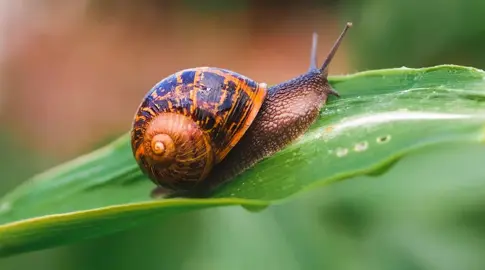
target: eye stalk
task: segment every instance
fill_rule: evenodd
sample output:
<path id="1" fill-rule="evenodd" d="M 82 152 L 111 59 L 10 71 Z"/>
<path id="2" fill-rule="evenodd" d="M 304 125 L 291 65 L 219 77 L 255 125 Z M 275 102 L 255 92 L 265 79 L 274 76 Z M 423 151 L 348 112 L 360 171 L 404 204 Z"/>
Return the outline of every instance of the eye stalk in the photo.
<path id="1" fill-rule="evenodd" d="M 341 43 L 349 28 L 352 27 L 352 23 L 348 22 L 338 38 L 331 49 L 324 62 L 320 68 L 316 67 L 318 66 L 317 54 L 318 34 L 315 32 L 313 33 L 312 40 L 311 54 L 310 65 L 310 71 L 315 71 L 317 70 L 323 74 L 327 75 L 328 73 L 328 67 L 337 51 Z"/>

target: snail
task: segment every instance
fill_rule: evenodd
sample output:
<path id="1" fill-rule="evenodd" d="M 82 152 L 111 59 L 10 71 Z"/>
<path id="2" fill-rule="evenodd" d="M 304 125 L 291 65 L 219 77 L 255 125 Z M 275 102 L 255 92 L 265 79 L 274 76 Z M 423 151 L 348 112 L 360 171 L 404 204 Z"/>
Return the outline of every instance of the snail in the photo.
<path id="1" fill-rule="evenodd" d="M 136 112 L 131 128 L 131 145 L 134 157 L 140 169 L 157 186 L 152 192 L 152 197 L 158 193 L 168 196 L 204 197 L 209 195 L 214 189 L 250 168 L 263 159 L 283 149 L 307 131 L 317 118 L 320 110 L 325 105 L 329 95 L 340 96 L 330 85 L 327 79 L 329 65 L 346 33 L 353 24 L 347 23 L 321 67 L 317 67 L 317 34 L 313 33 L 309 71 L 292 79 L 270 87 L 263 83 L 259 83 L 245 76 L 229 70 L 213 67 L 200 67 L 181 70 L 163 79 L 153 86 L 144 97 Z"/>

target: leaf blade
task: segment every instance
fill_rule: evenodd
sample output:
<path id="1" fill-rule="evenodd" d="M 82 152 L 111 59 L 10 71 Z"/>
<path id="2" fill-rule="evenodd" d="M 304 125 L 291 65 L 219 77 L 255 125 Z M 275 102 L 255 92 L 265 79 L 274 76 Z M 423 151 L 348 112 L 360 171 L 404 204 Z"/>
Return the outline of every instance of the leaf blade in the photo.
<path id="1" fill-rule="evenodd" d="M 180 212 L 186 212 L 203 209 L 216 206 L 220 207 L 224 206 L 243 205 L 248 207 L 263 208 L 269 204 L 262 201 L 226 198 L 222 199 L 203 200 L 183 199 L 164 200 L 126 204 L 122 204 L 87 210 L 70 212 L 63 214 L 56 214 L 23 220 L 7 224 L 0 225 L 0 257 L 37 249 L 52 247 L 58 245 L 62 245 L 66 243 L 66 237 L 62 237 L 58 232 L 71 231 L 74 235 L 67 236 L 68 239 L 72 238 L 78 241 L 104 235 L 105 231 L 99 228 L 105 226 L 110 226 L 111 233 L 131 228 L 139 224 L 163 217 L 167 217 Z M 38 234 L 36 230 L 42 230 L 42 234 Z M 164 212 L 159 210 L 164 208 Z M 72 230 L 72 228 L 77 228 L 77 230 Z"/>
<path id="2" fill-rule="evenodd" d="M 369 71 L 331 78 L 332 86 L 342 94 L 343 98 L 329 102 L 322 111 L 320 118 L 305 135 L 287 148 L 264 160 L 217 191 L 212 198 L 201 200 L 182 199 L 155 201 L 148 196 L 153 184 L 141 173 L 132 156 L 127 133 L 109 145 L 30 179 L 0 200 L 0 257 L 72 242 L 129 228 L 134 217 L 139 218 L 139 222 L 149 222 L 151 216 L 163 216 L 210 207 L 236 205 L 256 210 L 330 183 L 359 175 L 382 173 L 400 158 L 416 150 L 433 145 L 455 142 L 470 143 L 484 143 L 485 87 L 484 72 L 476 69 L 450 65 L 418 69 L 405 68 Z M 59 238 L 58 232 L 62 232 L 68 236 Z M 58 218 L 66 219 L 61 223 Z M 94 232 L 92 228 L 101 228 Z"/>

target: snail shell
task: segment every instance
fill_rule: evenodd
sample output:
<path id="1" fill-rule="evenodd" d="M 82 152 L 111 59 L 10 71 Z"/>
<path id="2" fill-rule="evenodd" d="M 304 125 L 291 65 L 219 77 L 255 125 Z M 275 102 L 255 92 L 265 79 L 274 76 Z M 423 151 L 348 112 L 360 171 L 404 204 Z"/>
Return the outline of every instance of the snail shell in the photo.
<path id="1" fill-rule="evenodd" d="M 137 111 L 133 125 L 132 134 L 132 148 L 136 159 L 143 171 L 157 184 L 173 190 L 189 190 L 205 179 L 213 166 L 221 161 L 238 142 L 254 120 L 267 94 L 266 84 L 259 84 L 244 76 L 234 72 L 222 69 L 209 67 L 201 67 L 180 71 L 163 79 L 158 83 L 147 93 Z"/>

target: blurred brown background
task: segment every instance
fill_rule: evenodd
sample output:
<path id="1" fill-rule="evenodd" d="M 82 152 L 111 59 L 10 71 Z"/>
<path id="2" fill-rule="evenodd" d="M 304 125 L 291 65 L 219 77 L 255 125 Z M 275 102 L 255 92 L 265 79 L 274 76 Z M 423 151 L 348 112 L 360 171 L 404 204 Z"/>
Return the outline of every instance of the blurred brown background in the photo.
<path id="1" fill-rule="evenodd" d="M 11 1 L 5 4 L 6 19 L 3 27 L 4 35 L 1 55 L 3 72 L 2 81 L 3 102 L 1 120 L 23 145 L 59 158 L 72 157 L 103 138 L 124 132 L 129 129 L 134 112 L 146 91 L 159 80 L 180 69 L 198 66 L 216 66 L 231 69 L 254 79 L 272 84 L 286 80 L 308 69 L 312 30 L 320 34 L 319 54 L 322 61 L 344 25 L 332 8 L 308 1 L 295 4 L 278 2 L 240 1 L 241 9 L 220 1 L 223 6 L 209 11 L 203 10 L 209 4 L 196 1 L 187 4 L 182 1 L 50 1 L 46 4 L 31 0 L 27 6 Z M 344 73 L 349 70 L 345 53 L 346 41 L 331 67 L 332 74 Z M 215 0 L 213 5 L 220 5 Z"/>

